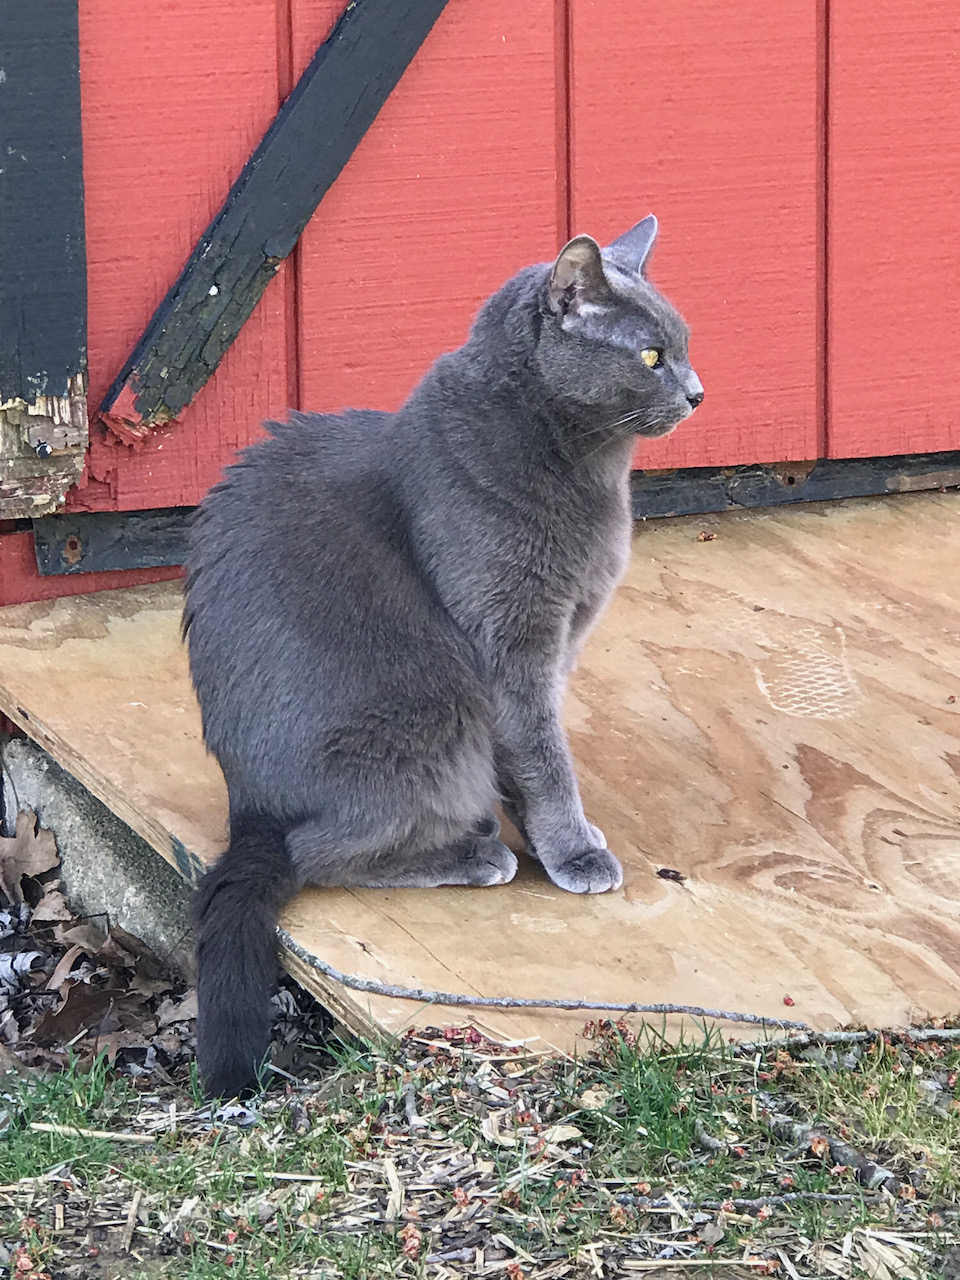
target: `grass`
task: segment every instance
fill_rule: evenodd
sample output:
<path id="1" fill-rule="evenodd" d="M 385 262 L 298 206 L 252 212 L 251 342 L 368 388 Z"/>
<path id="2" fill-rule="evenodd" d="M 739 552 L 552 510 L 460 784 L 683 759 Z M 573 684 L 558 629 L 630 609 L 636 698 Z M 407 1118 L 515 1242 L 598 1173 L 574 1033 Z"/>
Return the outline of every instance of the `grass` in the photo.
<path id="1" fill-rule="evenodd" d="M 858 1049 L 736 1057 L 716 1033 L 670 1042 L 649 1026 L 636 1039 L 623 1027 L 600 1025 L 586 1060 L 548 1059 L 497 1049 L 469 1031 L 452 1040 L 440 1032 L 380 1047 L 336 1041 L 326 1076 L 308 1086 L 275 1085 L 251 1108 L 209 1112 L 198 1095 L 195 1075 L 159 1090 L 114 1072 L 103 1058 L 50 1076 L 5 1077 L 0 1087 L 7 1120 L 0 1137 L 0 1240 L 16 1280 L 104 1278 L 329 1277 L 571 1276 L 628 1275 L 656 1258 L 664 1270 L 692 1261 L 795 1277 L 817 1274 L 885 1280 L 941 1274 L 954 1280 L 960 1261 L 960 1045 L 872 1043 Z M 771 1116 L 786 1115 L 875 1159 L 902 1182 L 896 1194 L 868 1192 L 850 1168 L 836 1166 L 817 1136 L 800 1146 Z M 33 1130 L 35 1122 L 152 1136 L 149 1146 Z"/>

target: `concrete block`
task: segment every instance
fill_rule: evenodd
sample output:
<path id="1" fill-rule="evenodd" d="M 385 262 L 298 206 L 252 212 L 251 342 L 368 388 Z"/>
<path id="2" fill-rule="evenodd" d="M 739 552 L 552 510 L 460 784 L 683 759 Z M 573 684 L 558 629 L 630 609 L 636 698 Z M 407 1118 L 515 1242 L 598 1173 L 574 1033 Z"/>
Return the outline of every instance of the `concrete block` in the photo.
<path id="1" fill-rule="evenodd" d="M 55 833 L 60 854 L 63 890 L 71 906 L 81 915 L 103 915 L 147 944 L 162 961 L 192 981 L 195 973 L 190 912 L 193 894 L 171 865 L 29 738 L 14 737 L 3 741 L 4 787 L 4 812 L 12 817 L 27 805 L 35 810 L 42 825 Z"/>

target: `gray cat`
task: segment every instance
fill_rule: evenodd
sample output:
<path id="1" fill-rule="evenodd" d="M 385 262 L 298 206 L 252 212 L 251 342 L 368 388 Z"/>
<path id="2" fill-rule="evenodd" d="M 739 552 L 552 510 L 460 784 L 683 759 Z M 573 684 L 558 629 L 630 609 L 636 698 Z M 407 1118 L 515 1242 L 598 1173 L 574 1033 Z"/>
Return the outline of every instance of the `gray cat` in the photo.
<path id="1" fill-rule="evenodd" d="M 589 236 L 576 236 L 551 264 L 523 269 L 484 305 L 463 348 L 440 358 L 397 413 L 293 414 L 241 457 L 204 501 L 194 526 L 184 625 L 207 744 L 222 765 L 229 792 L 231 844 L 201 883 L 198 899 L 199 1067 L 210 1095 L 231 1095 L 252 1084 L 269 1045 L 269 1001 L 276 980 L 275 925 L 280 908 L 303 885 L 395 886 L 494 885 L 511 881 L 518 861 L 500 839 L 495 807 L 499 801 L 554 884 L 577 894 L 618 889 L 623 873 L 600 831 L 585 817 L 559 714 L 568 670 L 627 564 L 631 529 L 628 477 L 635 436 L 664 436 L 703 401 L 703 389 L 687 358 L 688 331 L 679 315 L 644 277 L 658 223 L 650 215 L 603 251 Z"/>

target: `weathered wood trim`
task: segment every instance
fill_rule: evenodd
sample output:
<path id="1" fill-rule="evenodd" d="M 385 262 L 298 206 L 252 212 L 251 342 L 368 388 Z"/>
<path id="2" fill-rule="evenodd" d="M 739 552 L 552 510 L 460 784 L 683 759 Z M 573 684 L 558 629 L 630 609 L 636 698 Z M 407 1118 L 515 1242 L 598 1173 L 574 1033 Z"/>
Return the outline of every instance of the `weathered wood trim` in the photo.
<path id="1" fill-rule="evenodd" d="M 86 375 L 86 261 L 83 192 L 77 0 L 0 0 L 0 519 L 13 519 L 55 512 L 82 469 L 87 440 Z"/>
<path id="2" fill-rule="evenodd" d="M 121 440 L 134 445 L 145 437 L 152 423 L 175 420 L 213 373 L 286 256 L 290 253 L 321 199 L 338 176 L 445 7 L 446 0 L 362 0 L 348 4 L 238 178 L 221 209 L 199 241 L 176 283 L 165 297 L 101 406 L 102 419 Z"/>
<path id="3" fill-rule="evenodd" d="M 960 486 L 960 452 L 939 453 L 856 459 L 840 459 L 748 465 L 725 468 L 694 468 L 672 471 L 635 471 L 632 477 L 632 508 L 636 519 L 723 511 L 729 509 L 760 507 Z"/>
<path id="4" fill-rule="evenodd" d="M 718 469 L 705 468 L 662 472 L 635 472 L 632 477 L 633 511 L 635 519 L 715 512 L 726 510 L 960 487 L 960 451 L 880 458 L 768 464 Z M 79 513 L 33 521 L 38 569 L 42 576 L 181 565 L 185 555 L 188 523 L 195 508 L 181 507 L 148 511 L 111 513 Z"/>
<path id="5" fill-rule="evenodd" d="M 187 527 L 193 508 L 185 507 L 120 513 L 77 513 L 33 521 L 35 549 L 39 573 L 44 576 L 99 572 L 107 568 L 138 569 L 181 565 L 185 559 Z"/>

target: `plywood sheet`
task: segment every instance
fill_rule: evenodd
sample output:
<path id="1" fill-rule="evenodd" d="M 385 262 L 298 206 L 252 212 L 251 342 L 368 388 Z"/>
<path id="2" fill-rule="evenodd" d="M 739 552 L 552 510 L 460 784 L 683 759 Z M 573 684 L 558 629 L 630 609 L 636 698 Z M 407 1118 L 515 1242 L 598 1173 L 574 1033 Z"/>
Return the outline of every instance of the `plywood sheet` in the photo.
<path id="1" fill-rule="evenodd" d="M 960 610 L 953 587 L 960 573 L 958 496 L 924 495 L 654 522 L 638 527 L 630 573 L 573 678 L 566 713 L 588 811 L 626 865 L 624 891 L 592 899 L 563 894 L 528 863 L 512 886 L 487 890 L 308 892 L 292 903 L 283 923 L 302 947 L 343 970 L 411 986 L 485 994 L 698 1003 L 783 1016 L 785 995 L 795 1002 L 789 1013 L 822 1028 L 854 1020 L 885 1025 L 957 1010 L 960 969 Z M 0 706 L 186 875 L 223 847 L 226 808 L 220 771 L 204 751 L 178 633 L 179 598 L 175 583 L 127 589 L 0 610 Z M 393 1030 L 457 1016 L 349 992 L 295 963 L 296 973 L 353 1025 Z M 527 1012 L 509 1016 L 487 1011 L 476 1020 L 496 1035 L 572 1047 L 583 1015 Z M 661 867 L 681 871 L 682 885 L 657 877 Z"/>
<path id="2" fill-rule="evenodd" d="M 673 436 L 641 445 L 636 460 L 639 467 L 708 466 L 820 457 L 818 387 L 820 360 L 818 263 L 821 39 L 825 6 L 805 0 L 738 0 L 679 0 L 654 6 L 630 0 L 570 0 L 570 181 L 573 230 L 608 239 L 652 210 L 661 219 L 661 236 L 651 267 L 652 277 L 685 314 L 694 333 L 690 353 L 707 392 L 697 416 Z"/>

